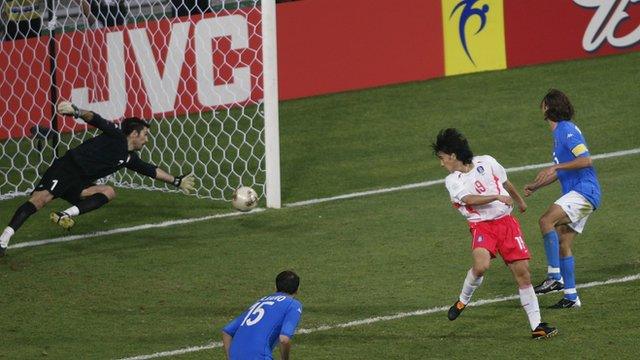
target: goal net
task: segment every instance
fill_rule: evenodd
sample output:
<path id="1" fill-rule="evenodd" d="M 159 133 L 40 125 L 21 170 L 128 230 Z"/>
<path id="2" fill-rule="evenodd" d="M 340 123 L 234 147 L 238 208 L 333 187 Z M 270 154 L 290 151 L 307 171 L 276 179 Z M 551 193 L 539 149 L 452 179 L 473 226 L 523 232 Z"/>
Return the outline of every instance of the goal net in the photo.
<path id="1" fill-rule="evenodd" d="M 68 99 L 81 108 L 93 111 L 116 123 L 126 117 L 135 116 L 150 120 L 150 142 L 140 151 L 141 158 L 161 166 L 175 175 L 193 172 L 198 180 L 198 197 L 229 201 L 234 189 L 242 185 L 251 186 L 262 196 L 267 196 L 268 206 L 280 207 L 277 125 L 277 97 L 275 90 L 275 37 L 269 48 L 264 44 L 270 27 L 275 34 L 275 4 L 271 1 L 207 0 L 27 0 L 7 2 L 15 6 L 2 14 L 4 26 L 0 57 L 0 169 L 0 200 L 29 193 L 53 160 L 88 138 L 97 135 L 97 130 L 71 118 L 55 116 L 55 103 Z M 127 170 L 121 171 L 103 180 L 122 187 L 167 191 L 176 191 L 173 187 Z M 269 170 L 271 190 L 267 191 L 266 184 Z M 29 15 L 34 8 L 38 15 Z M 273 85 L 266 90 L 264 83 Z"/>

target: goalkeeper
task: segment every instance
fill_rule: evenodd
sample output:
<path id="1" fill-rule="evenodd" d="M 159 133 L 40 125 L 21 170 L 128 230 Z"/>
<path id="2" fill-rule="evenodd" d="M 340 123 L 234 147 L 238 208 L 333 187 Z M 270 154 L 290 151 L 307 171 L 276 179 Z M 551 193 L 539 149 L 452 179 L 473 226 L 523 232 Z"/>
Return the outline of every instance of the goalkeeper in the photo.
<path id="1" fill-rule="evenodd" d="M 0 236 L 0 257 L 5 254 L 10 239 L 28 218 L 56 198 L 61 198 L 74 205 L 64 211 L 52 212 L 50 216 L 52 221 L 67 230 L 71 229 L 76 221 L 72 218 L 99 208 L 115 198 L 116 192 L 111 186 L 94 184 L 96 180 L 112 174 L 125 167 L 143 175 L 171 184 L 186 193 L 195 189 L 193 174 L 173 176 L 156 166 L 141 160 L 136 152 L 141 149 L 148 141 L 149 124 L 144 120 L 134 117 L 124 119 L 119 128 L 96 113 L 79 109 L 71 103 L 66 101 L 58 104 L 58 114 L 79 118 L 101 130 L 101 134 L 85 141 L 78 146 L 68 151 L 63 157 L 56 159 L 44 174 L 29 199 L 16 210 L 11 220 Z"/>

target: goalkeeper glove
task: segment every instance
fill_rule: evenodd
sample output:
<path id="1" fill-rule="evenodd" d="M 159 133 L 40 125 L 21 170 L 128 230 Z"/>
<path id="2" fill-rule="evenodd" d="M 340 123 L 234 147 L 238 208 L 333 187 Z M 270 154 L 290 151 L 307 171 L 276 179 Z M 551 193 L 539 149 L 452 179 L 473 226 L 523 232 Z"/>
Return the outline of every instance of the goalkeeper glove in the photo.
<path id="1" fill-rule="evenodd" d="M 59 103 L 58 102 L 57 110 L 59 114 L 72 116 L 75 118 L 79 118 L 81 114 L 80 113 L 80 109 L 73 104 L 73 103 L 67 101 L 63 101 Z"/>
<path id="2" fill-rule="evenodd" d="M 173 185 L 180 189 L 183 193 L 188 194 L 189 194 L 190 191 L 195 190 L 195 178 L 193 174 L 191 173 L 192 174 L 176 176 L 177 177 L 174 178 Z"/>

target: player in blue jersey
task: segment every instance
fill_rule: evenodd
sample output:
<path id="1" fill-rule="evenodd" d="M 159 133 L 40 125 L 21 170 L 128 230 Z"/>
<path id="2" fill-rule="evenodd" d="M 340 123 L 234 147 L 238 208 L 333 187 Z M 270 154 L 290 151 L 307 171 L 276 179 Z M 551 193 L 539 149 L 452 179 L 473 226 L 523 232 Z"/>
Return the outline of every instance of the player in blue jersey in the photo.
<path id="1" fill-rule="evenodd" d="M 228 360 L 261 360 L 272 359 L 272 352 L 279 341 L 280 347 L 281 360 L 289 359 L 292 338 L 302 313 L 302 304 L 294 298 L 299 286 L 300 277 L 291 271 L 284 271 L 276 276 L 276 292 L 258 300 L 244 312 L 233 320 L 223 328 L 223 342 Z"/>
<path id="2" fill-rule="evenodd" d="M 567 96 L 559 90 L 553 89 L 546 94 L 541 103 L 541 110 L 553 133 L 554 141 L 553 165 L 540 171 L 533 183 L 526 185 L 524 191 L 526 197 L 538 189 L 559 180 L 563 196 L 550 206 L 540 219 L 539 224 L 544 240 L 544 244 L 548 265 L 548 276 L 540 285 L 534 288 L 536 293 L 546 293 L 551 291 L 564 289 L 564 297 L 551 308 L 573 308 L 582 306 L 575 287 L 575 265 L 571 247 L 577 233 L 582 233 L 588 217 L 600 206 L 601 191 L 585 139 L 580 130 L 572 121 L 574 110 Z"/>

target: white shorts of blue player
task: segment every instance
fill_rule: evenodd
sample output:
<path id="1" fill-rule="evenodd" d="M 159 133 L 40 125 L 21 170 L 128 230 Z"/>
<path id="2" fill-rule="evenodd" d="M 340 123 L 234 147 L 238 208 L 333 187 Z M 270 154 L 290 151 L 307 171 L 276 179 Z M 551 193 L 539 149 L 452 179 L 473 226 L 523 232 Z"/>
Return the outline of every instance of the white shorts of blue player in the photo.
<path id="1" fill-rule="evenodd" d="M 566 225 L 570 227 L 577 233 L 581 234 L 591 213 L 595 210 L 592 204 L 581 194 L 575 191 L 570 191 L 557 200 L 555 204 L 561 207 L 572 222 Z"/>

